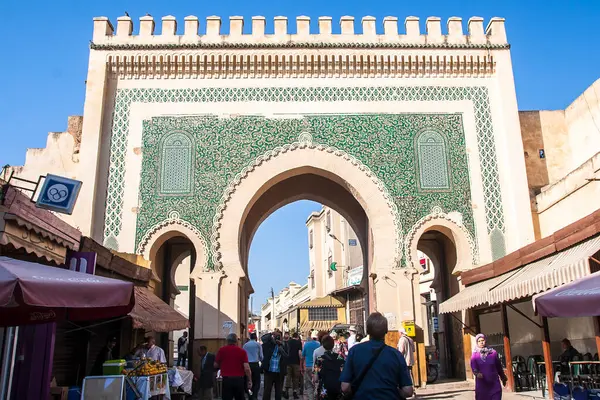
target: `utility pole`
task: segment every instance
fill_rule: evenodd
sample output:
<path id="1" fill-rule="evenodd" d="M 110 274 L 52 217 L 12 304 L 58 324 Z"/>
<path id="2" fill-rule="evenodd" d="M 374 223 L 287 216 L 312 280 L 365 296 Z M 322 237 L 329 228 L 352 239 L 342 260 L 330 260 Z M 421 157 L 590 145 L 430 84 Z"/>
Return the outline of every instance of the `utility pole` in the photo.
<path id="1" fill-rule="evenodd" d="M 271 287 L 272 308 L 272 323 L 271 330 L 273 331 L 275 327 L 276 320 L 275 315 L 275 297 L 273 287 Z"/>

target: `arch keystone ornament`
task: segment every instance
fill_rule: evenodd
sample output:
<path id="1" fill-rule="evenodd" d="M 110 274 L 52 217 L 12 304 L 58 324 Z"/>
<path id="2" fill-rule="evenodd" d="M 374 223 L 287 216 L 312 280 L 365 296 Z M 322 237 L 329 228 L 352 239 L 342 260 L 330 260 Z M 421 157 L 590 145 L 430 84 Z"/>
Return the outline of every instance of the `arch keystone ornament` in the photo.
<path id="1" fill-rule="evenodd" d="M 411 229 L 406 236 L 404 251 L 408 267 L 416 269 L 415 265 L 418 261 L 417 252 L 418 243 L 421 237 L 424 233 L 437 227 L 441 227 L 447 229 L 451 232 L 452 236 L 447 237 L 454 242 L 456 248 L 457 256 L 456 266 L 452 272 L 454 275 L 472 268 L 474 266 L 478 265 L 479 259 L 479 253 L 475 242 L 472 236 L 463 223 L 461 213 L 455 212 L 445 213 L 441 207 L 437 206 L 432 208 L 431 213 L 419 220 Z"/>
<path id="2" fill-rule="evenodd" d="M 390 257 L 380 259 L 382 264 L 400 266 L 402 258 L 402 226 L 397 206 L 385 185 L 368 167 L 354 156 L 335 147 L 314 143 L 311 133 L 306 128 L 299 136 L 296 142 L 275 148 L 259 156 L 239 173 L 235 177 L 229 184 L 222 197 L 213 221 L 210 256 L 216 269 L 224 269 L 224 246 L 228 244 L 231 257 L 226 261 L 239 264 L 239 256 L 236 261 L 235 255 L 239 255 L 239 231 L 244 219 L 243 213 L 261 187 L 277 176 L 297 168 L 308 167 L 327 171 L 345 182 L 349 191 L 362 206 L 369 220 L 374 233 L 375 248 L 384 248 L 391 245 Z M 226 221 L 228 214 L 232 219 Z"/>

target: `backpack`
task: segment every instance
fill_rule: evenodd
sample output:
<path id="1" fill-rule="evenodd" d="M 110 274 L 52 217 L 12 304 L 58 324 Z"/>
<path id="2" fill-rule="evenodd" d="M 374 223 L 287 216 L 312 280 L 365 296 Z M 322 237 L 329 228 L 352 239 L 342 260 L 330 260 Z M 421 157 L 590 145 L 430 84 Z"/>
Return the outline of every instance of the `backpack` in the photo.
<path id="1" fill-rule="evenodd" d="M 329 395 L 341 394 L 341 385 L 340 380 L 341 372 L 344 362 L 344 360 L 338 358 L 337 354 L 332 355 L 329 353 L 325 353 L 322 357 L 322 364 L 319 373 L 319 377 L 323 385 L 323 387 Z"/>

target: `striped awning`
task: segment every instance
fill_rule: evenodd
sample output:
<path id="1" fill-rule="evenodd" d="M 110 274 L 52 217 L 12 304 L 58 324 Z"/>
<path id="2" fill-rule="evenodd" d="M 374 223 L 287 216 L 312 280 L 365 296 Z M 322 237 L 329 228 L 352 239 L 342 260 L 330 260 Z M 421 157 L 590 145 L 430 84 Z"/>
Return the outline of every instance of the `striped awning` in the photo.
<path id="1" fill-rule="evenodd" d="M 301 332 L 322 331 L 328 331 L 332 329 L 339 321 L 306 321 L 302 323 L 300 328 Z"/>
<path id="2" fill-rule="evenodd" d="M 526 298 L 538 293 L 566 284 L 590 274 L 589 258 L 600 250 L 600 236 L 587 240 L 567 249 L 526 265 L 521 268 L 467 287 L 451 298 L 440 304 L 440 313 L 450 313 L 472 308 L 484 304 L 493 305 L 522 298 Z"/>

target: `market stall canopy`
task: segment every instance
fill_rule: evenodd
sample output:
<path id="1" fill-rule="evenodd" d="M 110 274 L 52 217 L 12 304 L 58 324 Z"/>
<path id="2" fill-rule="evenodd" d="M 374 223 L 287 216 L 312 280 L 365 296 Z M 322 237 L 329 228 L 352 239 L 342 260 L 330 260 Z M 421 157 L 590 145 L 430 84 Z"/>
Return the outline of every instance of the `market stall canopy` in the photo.
<path id="1" fill-rule="evenodd" d="M 570 283 L 591 273 L 589 258 L 600 250 L 600 236 L 596 236 L 559 252 L 555 252 L 548 256 L 498 276 L 468 286 L 451 298 L 439 305 L 439 313 L 451 313 L 476 307 L 482 305 L 493 305 L 529 297 L 541 292 Z"/>
<path id="2" fill-rule="evenodd" d="M 133 284 L 129 282 L 96 276 L 0 256 L 0 326 L 12 326 L 51 322 L 67 319 L 73 321 L 87 321 L 125 316 L 131 311 L 134 305 Z"/>
<path id="3" fill-rule="evenodd" d="M 570 318 L 575 317 L 600 316 L 600 272 L 595 273 L 570 283 L 538 295 L 534 296 L 532 300 L 534 308 L 539 315 L 546 317 L 563 317 Z"/>
<path id="4" fill-rule="evenodd" d="M 329 331 L 340 321 L 306 321 L 301 325 L 300 330 L 302 332 L 323 331 Z"/>
<path id="5" fill-rule="evenodd" d="M 301 309 L 316 308 L 331 308 L 329 307 L 341 308 L 345 305 L 337 299 L 333 297 L 328 295 L 323 297 L 314 299 L 310 301 L 304 302 L 297 307 Z"/>
<path id="6" fill-rule="evenodd" d="M 133 321 L 133 328 L 156 332 L 166 332 L 185 329 L 189 328 L 189 319 L 178 312 L 159 298 L 146 288 L 142 287 L 135 287 L 135 305 L 133 309 L 129 314 Z"/>

